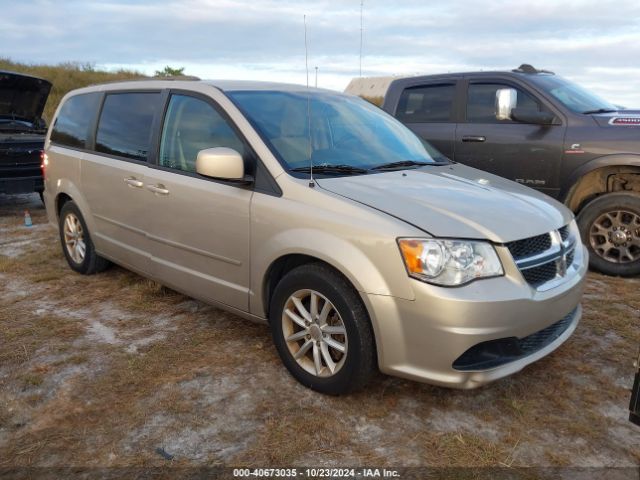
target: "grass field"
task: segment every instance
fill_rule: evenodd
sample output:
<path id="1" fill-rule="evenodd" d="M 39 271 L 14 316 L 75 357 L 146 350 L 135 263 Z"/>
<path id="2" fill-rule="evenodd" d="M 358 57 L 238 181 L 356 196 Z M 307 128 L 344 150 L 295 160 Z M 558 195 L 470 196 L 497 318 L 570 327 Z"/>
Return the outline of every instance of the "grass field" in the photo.
<path id="1" fill-rule="evenodd" d="M 380 375 L 361 393 L 339 398 L 323 396 L 296 384 L 280 363 L 266 327 L 250 323 L 176 293 L 117 267 L 95 276 L 79 276 L 66 266 L 54 228 L 48 226 L 37 196 L 0 197 L 0 467 L 41 466 L 126 467 L 217 465 L 252 466 L 333 465 L 521 467 L 528 466 L 640 466 L 640 430 L 627 421 L 627 407 L 633 372 L 632 362 L 640 341 L 638 279 L 619 279 L 590 274 L 584 301 L 584 318 L 573 337 L 555 353 L 509 378 L 474 391 L 449 390 Z M 22 226 L 22 212 L 29 207 L 36 226 L 29 228 Z M 156 452 L 158 448 L 174 457 L 169 461 Z"/>

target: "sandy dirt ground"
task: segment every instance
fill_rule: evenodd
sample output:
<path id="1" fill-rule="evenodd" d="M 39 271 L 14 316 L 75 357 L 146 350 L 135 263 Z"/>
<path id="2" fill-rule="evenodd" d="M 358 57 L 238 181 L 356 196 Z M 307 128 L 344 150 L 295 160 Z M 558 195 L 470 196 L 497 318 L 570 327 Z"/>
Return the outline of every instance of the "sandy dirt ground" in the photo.
<path id="1" fill-rule="evenodd" d="M 253 324 L 184 296 L 115 266 L 99 275 L 83 276 L 70 271 L 62 254 L 56 229 L 47 224 L 38 196 L 0 196 L 0 468 L 34 466 L 124 467 L 228 465 L 241 466 L 500 466 L 511 468 L 531 466 L 632 467 L 640 465 L 640 429 L 627 422 L 627 408 L 634 370 L 632 363 L 640 341 L 640 279 L 609 278 L 590 273 L 584 301 L 584 318 L 571 339 L 557 351 L 514 376 L 473 391 L 450 390 L 379 375 L 363 392 L 338 398 L 316 394 L 293 381 L 279 361 L 266 326 Z M 23 210 L 30 209 L 34 227 L 23 226 Z"/>

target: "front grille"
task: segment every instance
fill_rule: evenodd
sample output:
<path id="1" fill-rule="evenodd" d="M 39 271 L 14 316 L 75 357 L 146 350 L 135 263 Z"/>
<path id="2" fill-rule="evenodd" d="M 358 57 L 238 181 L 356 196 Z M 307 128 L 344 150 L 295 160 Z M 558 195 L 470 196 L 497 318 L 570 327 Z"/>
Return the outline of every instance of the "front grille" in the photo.
<path id="1" fill-rule="evenodd" d="M 560 320 L 549 326 L 524 338 L 510 337 L 482 342 L 470 348 L 453 362 L 453 368 L 459 371 L 474 371 L 491 369 L 521 359 L 542 349 L 554 342 L 568 329 L 575 317 L 577 308 L 575 309 Z"/>
<path id="2" fill-rule="evenodd" d="M 572 250 L 566 255 L 566 263 L 567 267 L 571 266 L 573 263 L 574 258 L 575 254 L 575 250 L 576 249 Z"/>
<path id="3" fill-rule="evenodd" d="M 574 258 L 574 243 L 570 237 L 570 230 L 568 224 L 555 231 L 532 237 L 507 243 L 505 245 L 509 250 L 524 278 L 531 287 L 538 288 L 547 283 L 566 274 L 566 268 L 572 265 Z"/>
<path id="4" fill-rule="evenodd" d="M 567 225 L 565 226 L 560 228 L 558 231 L 560 234 L 562 241 L 566 241 L 569 236 L 569 226 Z"/>
<path id="5" fill-rule="evenodd" d="M 518 341 L 520 347 L 525 355 L 533 353 L 548 345 L 557 339 L 569 326 L 575 314 L 575 310 L 574 310 L 557 322 L 540 331 L 523 338 Z"/>
<path id="6" fill-rule="evenodd" d="M 557 264 L 553 261 L 539 266 L 528 269 L 522 271 L 523 276 L 528 283 L 533 287 L 537 287 L 555 278 L 557 273 Z"/>
<path id="7" fill-rule="evenodd" d="M 550 234 L 547 233 L 537 236 L 510 242 L 506 244 L 512 255 L 516 260 L 520 258 L 535 255 L 543 252 L 547 250 L 551 247 L 551 239 Z"/>

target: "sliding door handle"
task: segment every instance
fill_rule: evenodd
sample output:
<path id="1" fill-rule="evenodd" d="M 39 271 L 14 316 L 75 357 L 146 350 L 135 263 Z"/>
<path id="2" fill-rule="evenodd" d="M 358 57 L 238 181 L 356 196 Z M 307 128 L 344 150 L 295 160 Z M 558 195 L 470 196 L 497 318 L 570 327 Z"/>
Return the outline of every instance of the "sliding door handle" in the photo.
<path id="1" fill-rule="evenodd" d="M 167 195 L 171 192 L 167 189 L 161 184 L 157 184 L 159 185 L 147 185 L 147 189 L 155 194 L 162 195 Z"/>
<path id="2" fill-rule="evenodd" d="M 128 186 L 138 188 L 142 188 L 144 184 L 143 183 L 143 182 L 138 180 L 134 177 L 126 177 L 128 178 L 124 178 L 124 181 Z"/>
<path id="3" fill-rule="evenodd" d="M 484 136 L 470 135 L 466 136 L 463 136 L 462 139 L 463 142 L 484 142 L 486 141 L 486 137 Z"/>

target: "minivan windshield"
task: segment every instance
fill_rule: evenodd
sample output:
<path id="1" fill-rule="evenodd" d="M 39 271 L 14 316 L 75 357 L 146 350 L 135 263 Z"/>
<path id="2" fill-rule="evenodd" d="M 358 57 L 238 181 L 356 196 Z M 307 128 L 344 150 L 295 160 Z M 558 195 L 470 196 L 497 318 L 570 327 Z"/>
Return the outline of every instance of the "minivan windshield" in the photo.
<path id="1" fill-rule="evenodd" d="M 305 172 L 311 162 L 318 173 L 332 175 L 350 175 L 367 173 L 387 169 L 414 168 L 427 164 L 449 163 L 447 159 L 429 144 L 421 140 L 402 124 L 373 105 L 357 97 L 318 91 L 302 92 L 274 91 L 233 91 L 228 94 L 261 135 L 263 139 L 288 170 L 295 172 Z"/>
<path id="2" fill-rule="evenodd" d="M 544 90 L 546 91 L 570 110 L 577 113 L 600 113 L 617 111 L 619 108 L 582 87 L 570 81 L 560 77 L 549 75 L 539 75 L 534 77 L 533 81 Z"/>

